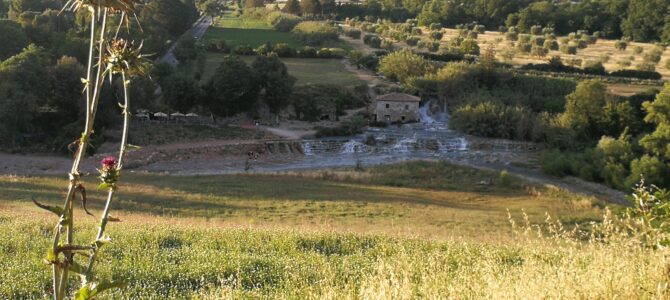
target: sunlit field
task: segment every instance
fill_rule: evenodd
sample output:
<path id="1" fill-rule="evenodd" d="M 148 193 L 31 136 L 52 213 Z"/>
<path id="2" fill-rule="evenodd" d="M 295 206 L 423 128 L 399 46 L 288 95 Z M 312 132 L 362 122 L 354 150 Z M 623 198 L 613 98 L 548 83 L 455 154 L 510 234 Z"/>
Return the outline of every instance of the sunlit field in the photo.
<path id="1" fill-rule="evenodd" d="M 104 295 L 103 299 L 129 298 L 326 298 L 333 299 L 490 298 L 663 298 L 668 296 L 664 253 L 612 238 L 609 243 L 579 241 L 555 237 L 537 238 L 525 222 L 547 224 L 542 226 L 562 232 L 556 223 L 545 223 L 546 211 L 555 220 L 561 219 L 568 229 L 575 224 L 598 220 L 605 213 L 604 204 L 590 198 L 529 184 L 516 178 L 442 163 L 414 162 L 375 168 L 360 172 L 345 169 L 269 175 L 171 176 L 127 174 L 113 210 L 121 223 L 111 223 L 109 233 L 114 242 L 103 249 L 101 259 L 111 262 L 99 265 L 98 277 L 129 282 L 128 288 Z M 62 196 L 62 178 L 2 176 L 0 180 L 0 269 L 0 298 L 41 298 L 49 295 L 50 271 L 42 262 L 44 250 L 50 242 L 55 217 L 32 206 L 32 198 L 56 204 Z M 77 244 L 94 235 L 95 218 L 82 214 L 80 208 L 74 216 L 81 229 L 76 232 Z M 93 212 L 99 212 L 102 197 L 89 191 L 89 206 Z M 511 226 L 507 209 L 519 226 Z M 86 184 L 92 186 L 93 178 L 87 178 Z"/>

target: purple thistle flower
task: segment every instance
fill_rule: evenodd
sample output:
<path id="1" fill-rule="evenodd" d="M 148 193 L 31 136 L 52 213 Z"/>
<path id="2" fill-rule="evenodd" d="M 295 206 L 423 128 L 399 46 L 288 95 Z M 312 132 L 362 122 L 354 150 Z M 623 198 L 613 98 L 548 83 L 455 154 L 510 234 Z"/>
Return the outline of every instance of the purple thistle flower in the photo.
<path id="1" fill-rule="evenodd" d="M 107 156 L 109 157 L 105 157 L 101 162 L 102 165 L 104 169 L 112 169 L 116 167 L 117 162 L 116 157 L 112 156 Z"/>

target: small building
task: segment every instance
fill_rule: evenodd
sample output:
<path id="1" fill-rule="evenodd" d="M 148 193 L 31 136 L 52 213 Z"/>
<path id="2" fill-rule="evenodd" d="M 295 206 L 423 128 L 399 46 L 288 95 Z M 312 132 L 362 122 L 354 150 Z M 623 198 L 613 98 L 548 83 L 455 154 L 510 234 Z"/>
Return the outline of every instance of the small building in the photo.
<path id="1" fill-rule="evenodd" d="M 375 99 L 375 121 L 386 122 L 414 122 L 419 121 L 420 117 L 419 106 L 421 98 L 412 95 L 401 93 L 391 93 L 378 96 Z"/>

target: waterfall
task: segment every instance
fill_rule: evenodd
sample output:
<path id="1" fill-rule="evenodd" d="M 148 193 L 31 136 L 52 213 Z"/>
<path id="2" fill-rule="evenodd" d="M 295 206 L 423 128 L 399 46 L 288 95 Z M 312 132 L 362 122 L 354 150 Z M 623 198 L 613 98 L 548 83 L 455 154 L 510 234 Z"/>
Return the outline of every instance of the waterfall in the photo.
<path id="1" fill-rule="evenodd" d="M 314 155 L 313 151 L 313 147 L 311 143 L 310 142 L 306 142 L 302 144 L 302 147 L 304 155 L 308 156 L 312 156 Z"/>
<path id="2" fill-rule="evenodd" d="M 402 139 L 398 141 L 391 147 L 391 151 L 395 152 L 406 153 L 410 152 L 410 150 L 414 149 L 417 142 L 416 138 L 416 134 L 414 134 L 414 136 L 410 138 L 408 137 Z"/>
<path id="3" fill-rule="evenodd" d="M 342 145 L 340 152 L 340 153 L 345 154 L 349 154 L 363 152 L 365 149 L 365 144 L 364 144 L 359 141 L 355 140 L 351 140 L 346 143 Z"/>

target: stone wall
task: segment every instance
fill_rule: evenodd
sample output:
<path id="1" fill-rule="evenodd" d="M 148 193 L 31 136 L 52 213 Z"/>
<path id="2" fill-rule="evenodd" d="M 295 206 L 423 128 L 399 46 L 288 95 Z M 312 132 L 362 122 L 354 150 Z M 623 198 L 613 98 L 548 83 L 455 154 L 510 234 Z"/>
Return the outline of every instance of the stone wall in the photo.
<path id="1" fill-rule="evenodd" d="M 408 122 L 419 121 L 419 102 L 413 101 L 384 101 L 378 100 L 376 103 L 375 112 L 377 121 L 386 122 Z"/>

